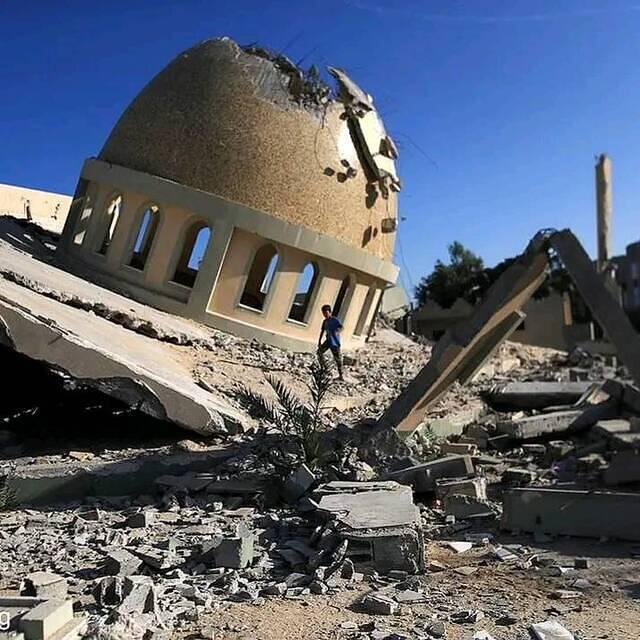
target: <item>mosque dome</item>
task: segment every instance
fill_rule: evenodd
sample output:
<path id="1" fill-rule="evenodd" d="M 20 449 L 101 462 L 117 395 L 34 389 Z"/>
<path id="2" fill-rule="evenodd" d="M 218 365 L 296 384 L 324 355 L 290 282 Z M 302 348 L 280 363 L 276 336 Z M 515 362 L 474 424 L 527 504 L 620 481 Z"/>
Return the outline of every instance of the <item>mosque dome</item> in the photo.
<path id="1" fill-rule="evenodd" d="M 393 255 L 400 183 L 395 169 L 396 147 L 386 132 L 371 98 L 340 69 L 329 69 L 337 84 L 333 89 L 314 67 L 305 71 L 284 57 L 255 46 L 242 47 L 226 37 L 200 43 L 175 57 L 134 99 L 117 122 L 99 155 L 99 160 L 174 181 L 188 187 L 213 194 L 330 237 L 388 261 Z"/>

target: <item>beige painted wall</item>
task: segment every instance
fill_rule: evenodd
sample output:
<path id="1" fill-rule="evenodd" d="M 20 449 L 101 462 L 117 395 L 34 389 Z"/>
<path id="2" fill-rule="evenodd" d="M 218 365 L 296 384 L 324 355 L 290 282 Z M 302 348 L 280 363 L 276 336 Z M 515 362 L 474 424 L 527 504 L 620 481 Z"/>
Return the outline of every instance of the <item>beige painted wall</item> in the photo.
<path id="1" fill-rule="evenodd" d="M 62 246 L 78 262 L 100 272 L 102 283 L 154 306 L 195 319 L 223 330 L 298 350 L 309 350 L 315 347 L 322 322 L 320 309 L 323 304 L 333 304 L 344 278 L 351 275 L 353 283 L 343 303 L 344 332 L 343 337 L 345 349 L 362 344 L 380 292 L 385 282 L 330 260 L 318 257 L 294 247 L 266 240 L 261 236 L 235 227 L 225 218 L 217 219 L 215 210 L 194 212 L 154 200 L 141 193 L 120 191 L 112 185 L 90 182 L 87 189 L 87 205 L 75 214 L 76 225 L 70 217 Z M 269 295 L 261 312 L 240 305 L 239 301 L 256 251 L 268 242 L 278 249 L 279 262 Z M 201 221 L 209 223 L 212 234 L 193 289 L 171 281 L 183 246 L 184 238 L 191 225 Z M 129 264 L 144 211 L 152 204 L 158 207 L 159 222 L 144 269 L 136 269 Z M 302 271 L 310 260 L 318 266 L 319 276 L 303 323 L 290 320 L 288 316 Z M 122 196 L 121 210 L 106 256 L 98 253 L 105 231 L 106 211 L 116 195 Z M 369 289 L 377 288 L 361 336 L 352 336 Z"/>
<path id="2" fill-rule="evenodd" d="M 0 215 L 12 215 L 19 218 L 26 218 L 25 205 L 29 200 L 31 213 L 33 220 L 42 227 L 56 233 L 61 233 L 71 204 L 71 196 L 10 185 L 0 184 Z"/>

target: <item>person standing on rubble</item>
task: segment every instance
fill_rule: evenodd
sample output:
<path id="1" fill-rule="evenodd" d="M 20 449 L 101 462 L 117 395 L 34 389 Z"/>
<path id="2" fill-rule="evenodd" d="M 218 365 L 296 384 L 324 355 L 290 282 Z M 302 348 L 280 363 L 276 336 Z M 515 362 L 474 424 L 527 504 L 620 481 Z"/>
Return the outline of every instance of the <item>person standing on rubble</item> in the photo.
<path id="1" fill-rule="evenodd" d="M 324 319 L 321 328 L 318 344 L 318 357 L 322 366 L 324 366 L 324 355 L 328 349 L 331 351 L 338 371 L 338 380 L 344 380 L 343 373 L 341 351 L 341 343 L 340 336 L 343 326 L 339 319 L 333 315 L 331 305 L 325 304 L 321 309 Z M 325 341 L 322 340 L 326 334 Z"/>

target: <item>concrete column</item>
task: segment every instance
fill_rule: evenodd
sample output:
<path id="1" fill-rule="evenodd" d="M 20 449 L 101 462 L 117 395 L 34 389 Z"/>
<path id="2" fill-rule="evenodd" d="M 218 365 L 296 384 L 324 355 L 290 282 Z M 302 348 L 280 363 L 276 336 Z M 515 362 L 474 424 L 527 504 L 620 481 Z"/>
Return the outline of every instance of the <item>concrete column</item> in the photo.
<path id="1" fill-rule="evenodd" d="M 597 217 L 597 265 L 599 273 L 603 271 L 608 261 L 612 255 L 612 195 L 611 172 L 611 160 L 605 153 L 599 156 L 595 169 L 596 183 Z"/>
<path id="2" fill-rule="evenodd" d="M 212 225 L 210 240 L 202 260 L 199 272 L 187 305 L 188 315 L 205 313 L 214 289 L 233 234 L 234 226 L 230 221 L 220 221 Z"/>

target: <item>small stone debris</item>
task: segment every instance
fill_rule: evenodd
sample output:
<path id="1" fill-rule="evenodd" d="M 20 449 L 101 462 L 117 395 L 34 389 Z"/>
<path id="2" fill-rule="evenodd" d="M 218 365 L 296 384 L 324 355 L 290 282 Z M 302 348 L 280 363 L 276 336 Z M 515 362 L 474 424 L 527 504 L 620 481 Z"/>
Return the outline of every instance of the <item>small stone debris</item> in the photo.
<path id="1" fill-rule="evenodd" d="M 203 542 L 201 548 L 200 561 L 207 565 L 211 565 L 215 567 L 222 567 L 240 569 L 246 568 L 252 563 L 254 554 L 254 536 L 251 532 L 243 531 L 238 536 L 232 537 L 219 537 L 212 540 Z"/>
<path id="2" fill-rule="evenodd" d="M 130 528 L 145 528 L 153 524 L 155 517 L 154 512 L 148 510 L 144 510 L 133 514 L 128 517 L 126 522 L 126 526 Z"/>
<path id="3" fill-rule="evenodd" d="M 589 558 L 583 557 L 579 557 L 574 559 L 574 569 L 580 570 L 589 569 L 591 566 L 591 562 Z"/>
<path id="4" fill-rule="evenodd" d="M 462 610 L 451 614 L 450 618 L 451 622 L 458 624 L 473 624 L 478 622 L 483 619 L 485 616 L 483 611 L 476 609 L 474 610 Z"/>
<path id="5" fill-rule="evenodd" d="M 434 621 L 428 625 L 427 629 L 427 633 L 433 638 L 444 638 L 446 635 L 446 624 L 442 621 Z"/>
<path id="6" fill-rule="evenodd" d="M 289 502 L 294 502 L 300 498 L 311 489 L 317 480 L 316 476 L 306 464 L 303 464 L 294 472 L 288 476 L 283 485 L 283 497 Z"/>

